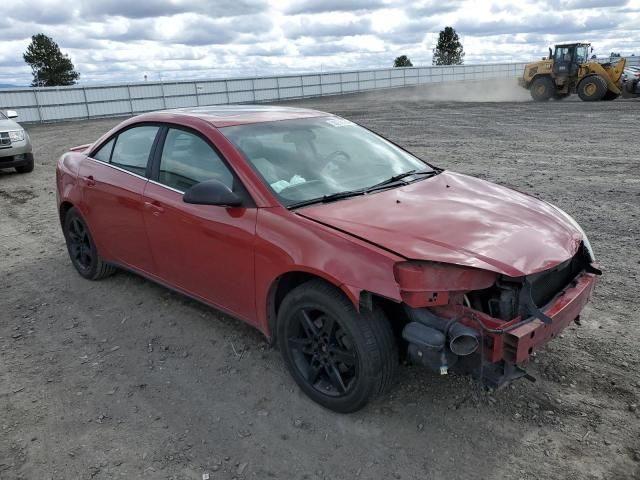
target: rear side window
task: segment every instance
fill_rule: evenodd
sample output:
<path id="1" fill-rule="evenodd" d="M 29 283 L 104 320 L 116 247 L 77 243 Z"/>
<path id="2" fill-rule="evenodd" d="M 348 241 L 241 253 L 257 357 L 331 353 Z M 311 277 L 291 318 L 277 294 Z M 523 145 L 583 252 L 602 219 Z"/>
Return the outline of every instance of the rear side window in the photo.
<path id="1" fill-rule="evenodd" d="M 203 181 L 215 179 L 223 183 L 233 190 L 234 177 L 218 154 L 210 145 L 197 135 L 178 129 L 169 129 L 165 141 L 160 163 L 159 182 L 170 187 L 183 192 L 195 184 Z"/>
<path id="2" fill-rule="evenodd" d="M 124 169 L 140 175 L 144 176 L 154 141 L 159 129 L 157 126 L 142 126 L 129 129 L 119 135 L 115 140 L 115 144 L 111 157 L 110 163 Z"/>
<path id="3" fill-rule="evenodd" d="M 112 139 L 95 153 L 92 158 L 107 163 L 110 161 L 111 155 L 115 141 L 115 139 Z"/>

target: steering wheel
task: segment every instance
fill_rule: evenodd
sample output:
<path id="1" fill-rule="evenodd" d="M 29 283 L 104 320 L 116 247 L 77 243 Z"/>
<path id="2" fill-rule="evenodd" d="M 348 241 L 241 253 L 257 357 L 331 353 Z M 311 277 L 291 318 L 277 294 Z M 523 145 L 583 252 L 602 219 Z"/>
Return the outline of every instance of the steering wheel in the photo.
<path id="1" fill-rule="evenodd" d="M 351 159 L 350 155 L 344 151 L 342 150 L 336 150 L 323 158 L 325 165 L 330 163 L 337 159 L 338 157 L 343 156 L 346 161 L 350 161 Z M 344 160 L 340 161 L 344 163 Z"/>
<path id="2" fill-rule="evenodd" d="M 322 180 L 313 179 L 305 182 L 290 185 L 286 187 L 279 192 L 279 195 L 290 198 L 286 193 L 291 192 L 314 185 L 323 184 Z"/>

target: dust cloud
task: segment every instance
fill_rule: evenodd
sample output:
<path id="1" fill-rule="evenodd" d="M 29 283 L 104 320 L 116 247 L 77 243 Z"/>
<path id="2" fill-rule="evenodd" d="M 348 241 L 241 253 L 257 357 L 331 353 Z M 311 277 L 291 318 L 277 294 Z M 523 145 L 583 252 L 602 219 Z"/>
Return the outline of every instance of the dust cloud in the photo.
<path id="1" fill-rule="evenodd" d="M 399 89 L 390 91 L 389 99 L 412 101 L 455 102 L 526 102 L 532 100 L 529 91 L 519 86 L 516 78 L 498 79 L 467 81 L 461 81 L 427 84 L 407 89 Z"/>

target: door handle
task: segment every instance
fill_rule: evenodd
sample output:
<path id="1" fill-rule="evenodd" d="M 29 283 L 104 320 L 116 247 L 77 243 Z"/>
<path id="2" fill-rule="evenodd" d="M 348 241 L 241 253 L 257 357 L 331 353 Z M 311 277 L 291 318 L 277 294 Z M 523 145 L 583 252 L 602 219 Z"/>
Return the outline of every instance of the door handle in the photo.
<path id="1" fill-rule="evenodd" d="M 152 210 L 153 215 L 158 216 L 159 214 L 164 212 L 164 208 L 157 202 L 151 202 L 145 201 L 143 206 L 147 209 Z"/>
<path id="2" fill-rule="evenodd" d="M 96 184 L 96 182 L 93 176 L 92 175 L 88 175 L 90 176 L 84 177 L 85 183 L 86 181 L 87 186 L 95 186 Z"/>

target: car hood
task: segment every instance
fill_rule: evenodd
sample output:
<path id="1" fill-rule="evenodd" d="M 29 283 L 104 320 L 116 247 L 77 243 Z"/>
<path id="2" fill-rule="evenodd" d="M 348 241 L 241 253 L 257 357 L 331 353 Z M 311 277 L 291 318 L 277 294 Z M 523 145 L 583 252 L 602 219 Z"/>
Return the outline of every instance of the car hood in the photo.
<path id="1" fill-rule="evenodd" d="M 12 120 L 8 119 L 0 119 L 0 131 L 4 132 L 12 130 L 19 130 L 23 128 L 19 125 L 19 124 Z"/>
<path id="2" fill-rule="evenodd" d="M 576 252 L 582 240 L 582 233 L 561 213 L 553 206 L 534 197 L 479 179 L 451 172 L 444 172 L 436 176 L 392 189 L 331 203 L 315 205 L 297 210 L 297 214 L 360 238 L 409 259 L 442 262 L 484 269 L 514 277 L 531 274 L 548 269 L 572 257 Z"/>

